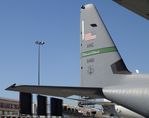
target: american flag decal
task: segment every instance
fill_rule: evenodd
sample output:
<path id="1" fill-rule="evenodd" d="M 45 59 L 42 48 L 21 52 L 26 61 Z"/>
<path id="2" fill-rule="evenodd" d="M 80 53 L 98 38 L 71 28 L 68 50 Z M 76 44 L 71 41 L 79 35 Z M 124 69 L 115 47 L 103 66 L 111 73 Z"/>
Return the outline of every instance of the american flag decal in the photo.
<path id="1" fill-rule="evenodd" d="M 86 33 L 84 36 L 84 40 L 88 41 L 91 40 L 95 39 L 96 37 L 96 35 L 94 35 L 91 33 Z"/>

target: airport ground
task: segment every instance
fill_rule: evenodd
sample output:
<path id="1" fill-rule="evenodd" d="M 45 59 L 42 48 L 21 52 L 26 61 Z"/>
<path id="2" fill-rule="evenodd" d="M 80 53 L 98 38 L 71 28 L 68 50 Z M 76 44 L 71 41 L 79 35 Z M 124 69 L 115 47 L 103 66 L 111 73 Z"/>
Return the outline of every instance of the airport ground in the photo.
<path id="1" fill-rule="evenodd" d="M 111 115 L 111 117 L 107 114 L 108 115 L 103 114 L 103 111 L 99 110 L 95 112 L 97 113 L 95 115 L 93 111 L 92 111 L 87 108 L 78 107 L 74 106 L 67 105 L 63 105 L 63 117 L 50 116 L 50 113 L 48 112 L 48 116 L 44 117 L 45 116 L 40 116 L 40 118 L 116 118 L 117 117 L 112 117 Z M 19 102 L 20 101 L 16 100 L 5 98 L 0 97 L 0 118 L 21 118 L 19 117 L 24 118 L 37 118 L 36 112 L 37 106 L 36 104 L 32 104 L 32 112 L 33 116 L 26 115 L 22 115 L 22 117 L 19 112 L 20 108 L 19 110 Z M 50 108 L 50 106 L 48 103 L 47 108 Z M 50 109 L 46 110 L 49 111 L 50 111 Z"/>
<path id="2" fill-rule="evenodd" d="M 31 105 L 34 106 L 32 111 L 34 112 L 33 114 L 35 115 L 31 116 L 20 116 L 19 113 L 19 101 L 17 100 L 10 99 L 6 98 L 2 98 L 1 96 L 0 101 L 0 118 L 26 118 L 32 117 L 33 118 L 37 118 L 36 114 L 35 116 L 36 112 L 35 114 L 36 105 L 35 104 Z M 45 117 L 41 116 L 41 118 L 43 117 L 44 118 L 103 118 L 102 115 L 101 111 L 100 113 L 99 111 L 98 116 L 96 112 L 96 116 L 93 114 L 89 112 L 85 112 L 87 113 L 83 112 L 86 110 L 83 108 L 81 108 L 79 109 L 67 107 L 67 110 L 65 105 L 65 110 L 63 110 L 63 117 L 58 117 L 47 115 L 49 116 Z"/>

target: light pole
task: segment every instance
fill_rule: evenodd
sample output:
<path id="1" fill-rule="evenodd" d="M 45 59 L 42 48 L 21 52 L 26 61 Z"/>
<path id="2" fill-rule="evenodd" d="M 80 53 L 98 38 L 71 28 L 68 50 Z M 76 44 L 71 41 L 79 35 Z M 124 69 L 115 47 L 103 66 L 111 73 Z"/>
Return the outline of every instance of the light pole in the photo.
<path id="1" fill-rule="evenodd" d="M 40 46 L 45 44 L 45 42 L 43 41 L 37 41 L 34 43 L 38 45 L 38 87 L 40 84 Z"/>

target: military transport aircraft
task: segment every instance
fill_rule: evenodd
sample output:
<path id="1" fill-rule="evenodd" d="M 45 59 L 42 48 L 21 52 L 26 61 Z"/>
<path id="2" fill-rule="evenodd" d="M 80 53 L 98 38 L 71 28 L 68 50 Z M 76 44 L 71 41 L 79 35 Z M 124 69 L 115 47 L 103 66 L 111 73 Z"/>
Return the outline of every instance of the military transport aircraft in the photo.
<path id="1" fill-rule="evenodd" d="M 81 6 L 81 20 L 80 18 L 81 25 L 80 29 L 81 29 L 80 37 L 81 45 L 81 68 L 80 66 L 81 74 L 81 86 L 77 87 L 59 86 L 48 86 L 26 85 L 13 85 L 7 88 L 7 90 L 23 92 L 41 94 L 49 95 L 54 96 L 67 97 L 73 95 L 86 96 L 92 98 L 105 98 L 115 103 L 125 107 L 133 111 L 146 117 L 149 117 L 149 75 L 132 73 L 128 70 L 121 57 L 119 52 L 115 45 L 98 12 L 96 8 L 93 4 L 89 4 Z"/>

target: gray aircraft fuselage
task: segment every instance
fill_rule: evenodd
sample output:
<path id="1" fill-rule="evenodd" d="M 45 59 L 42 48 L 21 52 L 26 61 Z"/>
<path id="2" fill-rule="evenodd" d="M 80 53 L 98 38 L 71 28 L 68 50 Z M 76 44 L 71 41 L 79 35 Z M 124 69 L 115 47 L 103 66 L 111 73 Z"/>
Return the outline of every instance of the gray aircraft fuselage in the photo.
<path id="1" fill-rule="evenodd" d="M 137 74 L 131 74 L 127 75 L 112 75 L 115 76 L 119 76 L 119 78 L 115 77 L 116 80 L 110 80 L 115 82 L 115 84 L 110 86 L 106 87 L 103 88 L 103 92 L 106 98 L 112 101 L 138 113 L 146 117 L 149 117 L 149 83 L 149 75 Z M 120 81 L 117 80 L 120 79 Z"/>

